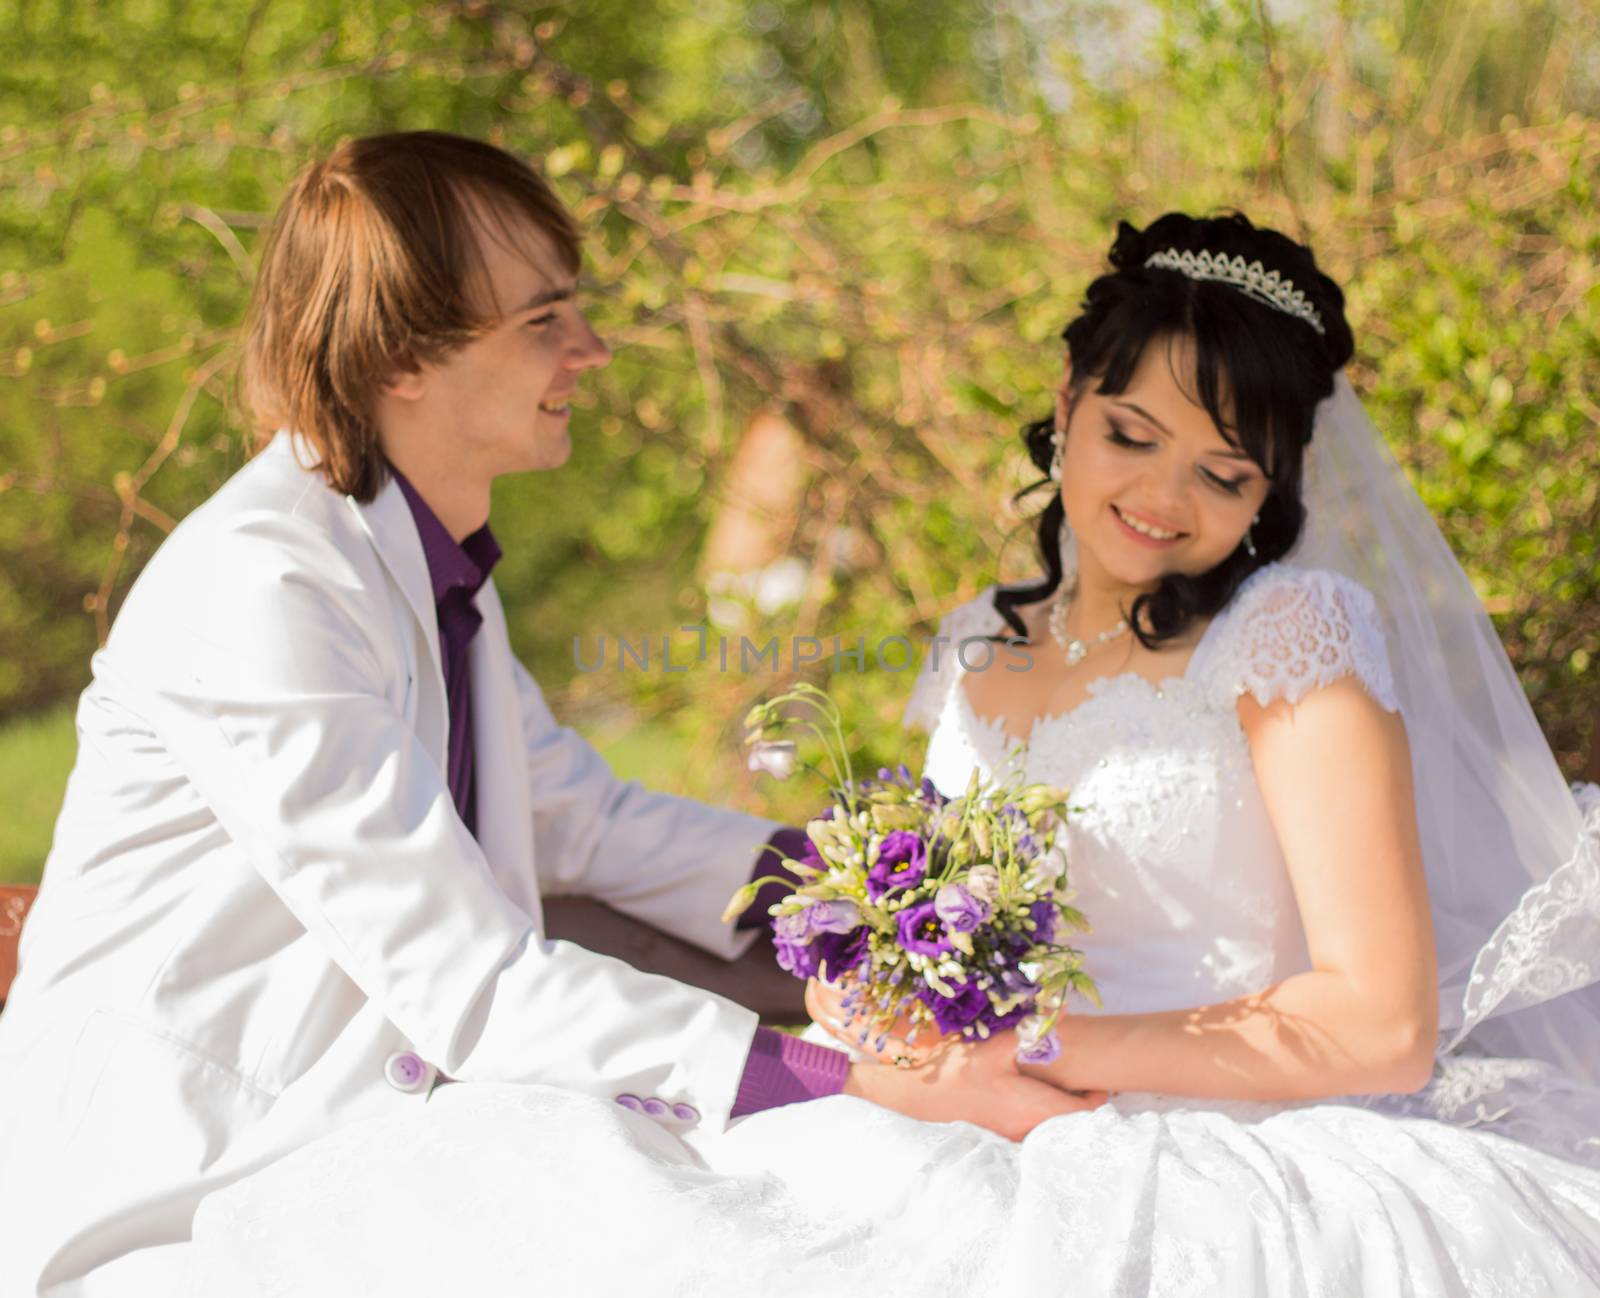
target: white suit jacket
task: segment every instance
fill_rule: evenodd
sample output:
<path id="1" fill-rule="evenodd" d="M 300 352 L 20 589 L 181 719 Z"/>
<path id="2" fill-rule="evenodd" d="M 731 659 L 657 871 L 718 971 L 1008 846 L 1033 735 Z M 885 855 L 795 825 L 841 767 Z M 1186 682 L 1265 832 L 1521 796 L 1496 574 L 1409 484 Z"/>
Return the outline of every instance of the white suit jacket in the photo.
<path id="1" fill-rule="evenodd" d="M 466 831 L 446 788 L 447 708 L 430 580 L 414 521 L 394 481 L 366 507 L 330 490 L 284 433 L 172 533 L 129 593 L 78 709 L 79 750 L 39 897 L 24 934 L 18 979 L 0 1024 L 0 1296 L 171 1293 L 199 1198 L 343 1123 L 427 1100 L 385 1081 L 386 1060 L 409 1050 L 455 1080 L 552 1084 L 604 1096 L 658 1097 L 718 1128 L 727 1120 L 757 1020 L 741 1006 L 540 934 L 540 890 L 584 892 L 731 959 L 743 946 L 719 918 L 774 825 L 619 782 L 583 739 L 556 724 L 534 681 L 514 658 L 492 581 L 476 597 L 484 621 L 471 645 L 478 838 Z"/>

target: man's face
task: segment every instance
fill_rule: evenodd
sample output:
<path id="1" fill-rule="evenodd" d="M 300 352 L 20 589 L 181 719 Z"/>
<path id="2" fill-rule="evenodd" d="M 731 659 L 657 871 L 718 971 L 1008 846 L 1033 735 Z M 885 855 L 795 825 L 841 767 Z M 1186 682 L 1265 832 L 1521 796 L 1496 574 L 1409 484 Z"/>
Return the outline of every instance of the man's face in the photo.
<path id="1" fill-rule="evenodd" d="M 570 401 L 582 372 L 608 364 L 611 352 L 588 324 L 576 300 L 576 277 L 565 268 L 550 238 L 524 221 L 507 233 L 496 222 L 478 221 L 475 232 L 482 252 L 485 282 L 470 286 L 485 316 L 499 321 L 487 332 L 439 361 L 422 364 L 417 375 L 405 376 L 395 386 L 414 402 L 412 409 L 457 470 L 478 477 L 560 467 L 570 455 Z"/>

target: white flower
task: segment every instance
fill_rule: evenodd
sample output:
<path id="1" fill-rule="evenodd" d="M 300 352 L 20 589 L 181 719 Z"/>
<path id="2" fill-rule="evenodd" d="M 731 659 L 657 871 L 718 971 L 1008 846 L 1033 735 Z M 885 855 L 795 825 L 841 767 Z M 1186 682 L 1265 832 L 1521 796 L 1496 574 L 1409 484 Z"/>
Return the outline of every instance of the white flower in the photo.
<path id="1" fill-rule="evenodd" d="M 780 781 L 787 780 L 795 771 L 797 760 L 796 744 L 792 741 L 778 740 L 761 740 L 752 744 L 748 759 L 748 767 L 751 771 L 768 773 Z"/>
<path id="2" fill-rule="evenodd" d="M 722 916 L 722 922 L 726 924 L 731 923 L 745 912 L 755 901 L 759 888 L 757 883 L 749 883 L 737 890 L 730 900 Z"/>
<path id="3" fill-rule="evenodd" d="M 1000 887 L 1000 875 L 998 870 L 993 864 L 981 864 L 973 867 L 968 873 L 963 882 L 966 889 L 974 897 L 992 906 L 998 898 Z"/>

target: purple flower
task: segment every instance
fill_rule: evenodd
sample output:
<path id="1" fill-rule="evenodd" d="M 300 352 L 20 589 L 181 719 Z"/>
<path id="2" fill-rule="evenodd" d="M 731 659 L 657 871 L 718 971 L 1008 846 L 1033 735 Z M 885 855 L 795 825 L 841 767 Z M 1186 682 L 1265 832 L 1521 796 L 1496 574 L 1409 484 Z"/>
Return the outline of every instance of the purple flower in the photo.
<path id="1" fill-rule="evenodd" d="M 969 980 L 966 984 L 956 987 L 954 996 L 946 997 L 926 985 L 918 989 L 917 996 L 933 1015 L 936 1024 L 942 1033 L 957 1032 L 975 1022 L 990 1005 L 985 992 L 976 986 L 975 981 Z"/>
<path id="2" fill-rule="evenodd" d="M 822 962 L 826 961 L 828 976 L 832 977 L 859 964 L 866 953 L 868 930 L 863 926 L 859 907 L 848 899 L 816 901 L 802 910 L 775 918 L 772 925 L 775 948 L 779 965 L 801 979 L 815 976 Z"/>
<path id="3" fill-rule="evenodd" d="M 1049 1064 L 1059 1058 L 1062 1052 L 1061 1042 L 1055 1030 L 1051 1029 L 1030 1043 L 1019 1046 L 1016 1055 L 1018 1062 L 1039 1065 Z"/>
<path id="4" fill-rule="evenodd" d="M 1046 944 L 1054 941 L 1058 912 L 1054 902 L 1041 900 L 1030 904 L 1029 913 L 1036 926 L 1034 939 L 1037 943 Z"/>
<path id="5" fill-rule="evenodd" d="M 899 944 L 904 951 L 932 957 L 942 956 L 953 948 L 934 902 L 924 902 L 902 910 L 897 917 Z"/>
<path id="6" fill-rule="evenodd" d="M 876 902 L 894 889 L 914 887 L 922 881 L 927 869 L 926 848 L 921 838 L 911 831 L 897 830 L 888 834 L 880 844 L 877 860 L 867 878 L 868 897 Z"/>
<path id="7" fill-rule="evenodd" d="M 988 904 L 961 885 L 952 883 L 939 888 L 934 900 L 935 909 L 940 919 L 954 932 L 971 933 L 989 918 L 992 912 Z"/>
<path id="8" fill-rule="evenodd" d="M 820 934 L 813 942 L 813 948 L 818 950 L 820 972 L 829 980 L 836 981 L 846 974 L 861 969 L 870 959 L 869 928 L 862 926 L 843 934 L 833 933 Z"/>
<path id="9" fill-rule="evenodd" d="M 997 1013 L 991 1005 L 987 1005 L 979 1015 L 979 1019 L 992 1033 L 1014 1027 L 1029 1015 L 1032 1010 L 1031 1005 L 1024 1003 L 1003 1014 Z"/>
<path id="10" fill-rule="evenodd" d="M 822 933 L 846 934 L 861 925 L 862 917 L 858 907 L 850 900 L 828 900 L 815 902 L 799 911 L 779 916 L 773 922 L 774 933 L 778 939 L 795 944 L 801 944 Z"/>
<path id="11" fill-rule="evenodd" d="M 778 964 L 796 978 L 805 979 L 812 977 L 817 971 L 819 957 L 809 942 L 797 942 L 775 932 L 774 945 Z"/>
<path id="12" fill-rule="evenodd" d="M 863 926 L 844 933 L 821 931 L 806 941 L 795 941 L 778 932 L 775 924 L 775 948 L 779 965 L 796 977 L 804 979 L 820 975 L 824 969 L 829 980 L 836 980 L 843 974 L 857 969 L 867 959 L 869 930 Z"/>
<path id="13" fill-rule="evenodd" d="M 948 803 L 949 799 L 939 791 L 930 778 L 925 777 L 921 780 L 920 793 L 923 801 L 934 808 L 942 807 Z"/>
<path id="14" fill-rule="evenodd" d="M 843 899 L 816 901 L 803 912 L 808 919 L 812 934 L 824 932 L 838 934 L 848 933 L 863 924 L 861 912 L 854 902 Z"/>

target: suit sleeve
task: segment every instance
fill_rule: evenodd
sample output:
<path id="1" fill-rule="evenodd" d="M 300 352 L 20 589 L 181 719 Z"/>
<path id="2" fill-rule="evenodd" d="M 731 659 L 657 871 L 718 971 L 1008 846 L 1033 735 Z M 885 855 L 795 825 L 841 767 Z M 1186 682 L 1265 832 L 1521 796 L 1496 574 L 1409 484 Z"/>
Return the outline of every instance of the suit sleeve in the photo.
<path id="1" fill-rule="evenodd" d="M 600 755 L 577 733 L 557 724 L 536 683 L 519 663 L 516 668 L 528 757 L 528 775 L 535 822 L 535 855 L 544 892 L 581 892 L 725 958 L 735 958 L 751 943 L 751 935 L 722 922 L 721 916 L 732 894 L 748 882 L 777 826 L 774 822 L 647 790 L 635 782 L 618 780 Z"/>
<path id="2" fill-rule="evenodd" d="M 610 1097 L 626 1093 L 691 1104 L 715 1126 L 726 1121 L 756 1028 L 756 1015 L 720 997 L 639 972 L 614 959 L 540 937 L 530 918 L 496 886 L 479 846 L 455 814 L 444 775 L 405 717 L 406 672 L 392 598 L 373 593 L 374 573 L 358 570 L 327 539 L 279 516 L 266 516 L 191 542 L 112 638 L 104 668 L 121 674 L 180 767 L 211 805 L 218 821 L 310 936 L 431 1062 L 456 1079 L 544 1083 Z M 614 810 L 632 811 L 629 799 L 610 792 L 595 804 L 573 791 L 572 813 L 595 821 L 565 845 L 644 844 L 635 834 L 612 840 L 599 825 Z M 544 804 L 557 846 L 560 799 Z M 638 826 L 668 827 L 658 814 Z M 731 856 L 738 834 L 724 838 Z"/>

